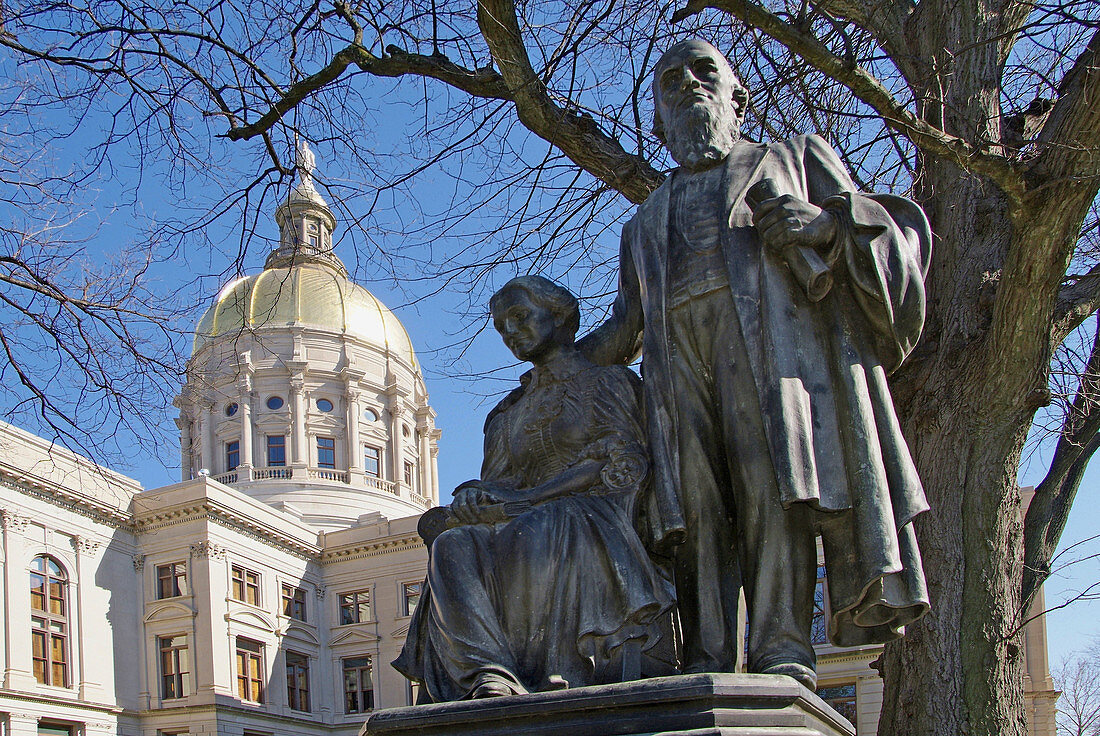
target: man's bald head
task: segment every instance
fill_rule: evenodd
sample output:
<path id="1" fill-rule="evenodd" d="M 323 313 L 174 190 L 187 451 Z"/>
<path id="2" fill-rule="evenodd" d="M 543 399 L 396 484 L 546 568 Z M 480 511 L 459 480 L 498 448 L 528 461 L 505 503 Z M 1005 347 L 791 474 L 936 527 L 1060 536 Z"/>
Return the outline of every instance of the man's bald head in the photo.
<path id="1" fill-rule="evenodd" d="M 654 133 L 668 148 L 677 162 L 690 169 L 704 168 L 723 158 L 739 135 L 740 124 L 748 102 L 748 94 L 726 59 L 714 46 L 700 39 L 688 39 L 671 46 L 658 61 L 654 69 L 653 90 L 655 109 Z"/>

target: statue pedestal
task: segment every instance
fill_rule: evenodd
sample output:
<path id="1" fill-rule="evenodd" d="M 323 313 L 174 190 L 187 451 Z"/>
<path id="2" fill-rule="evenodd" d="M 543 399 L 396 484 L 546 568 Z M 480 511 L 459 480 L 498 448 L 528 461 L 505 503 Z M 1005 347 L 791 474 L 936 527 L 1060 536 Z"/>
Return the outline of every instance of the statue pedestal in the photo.
<path id="1" fill-rule="evenodd" d="M 792 679 L 782 675 L 700 674 L 665 677 L 624 683 L 516 696 L 387 709 L 373 713 L 360 731 L 360 736 L 543 736 L 785 736 L 854 736 L 854 727 L 817 696 Z"/>

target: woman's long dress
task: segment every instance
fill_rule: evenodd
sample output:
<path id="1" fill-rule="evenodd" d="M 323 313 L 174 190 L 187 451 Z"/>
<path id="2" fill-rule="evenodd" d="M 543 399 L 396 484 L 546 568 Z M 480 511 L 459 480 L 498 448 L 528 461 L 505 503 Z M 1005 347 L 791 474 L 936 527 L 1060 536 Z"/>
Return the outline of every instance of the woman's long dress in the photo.
<path id="1" fill-rule="evenodd" d="M 633 527 L 634 503 L 647 474 L 644 434 L 640 425 L 640 381 L 626 367 L 598 367 L 577 356 L 566 369 L 535 368 L 521 379 L 522 386 L 496 407 L 487 420 L 482 480 L 521 490 L 534 487 L 589 459 L 606 462 L 597 484 L 583 491 L 548 500 L 503 523 L 462 526 L 444 531 L 432 545 L 426 590 L 415 613 L 404 649 L 393 665 L 409 678 L 422 683 L 433 702 L 466 698 L 484 677 L 506 682 L 516 692 L 553 687 L 548 678 L 558 675 L 573 687 L 617 681 L 612 650 L 627 639 L 643 639 L 643 649 L 657 643 L 656 618 L 672 606 L 672 587 L 651 561 Z"/>

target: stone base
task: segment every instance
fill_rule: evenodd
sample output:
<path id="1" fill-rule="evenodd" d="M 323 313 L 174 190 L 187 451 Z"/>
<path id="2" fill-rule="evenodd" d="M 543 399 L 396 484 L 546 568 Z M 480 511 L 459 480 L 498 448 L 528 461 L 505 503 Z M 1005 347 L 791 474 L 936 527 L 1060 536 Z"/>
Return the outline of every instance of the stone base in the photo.
<path id="1" fill-rule="evenodd" d="M 526 695 L 386 709 L 370 715 L 359 736 L 511 736 L 631 736 L 854 736 L 854 727 L 816 695 L 789 677 L 773 675 L 725 674 L 684 675 Z"/>

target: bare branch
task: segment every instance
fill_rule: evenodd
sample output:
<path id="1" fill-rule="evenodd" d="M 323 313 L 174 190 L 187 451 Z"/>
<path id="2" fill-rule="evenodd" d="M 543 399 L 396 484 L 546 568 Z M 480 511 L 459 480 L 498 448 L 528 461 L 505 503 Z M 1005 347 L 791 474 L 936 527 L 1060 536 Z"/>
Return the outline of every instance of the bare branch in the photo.
<path id="1" fill-rule="evenodd" d="M 905 0 L 888 0 L 881 2 L 870 0 L 821 0 L 816 6 L 843 19 L 844 18 L 869 31 L 880 46 L 890 54 L 907 78 L 912 78 L 917 71 L 909 61 L 913 55 L 906 52 L 906 31 L 905 24 L 915 8 L 915 3 Z"/>
<path id="2" fill-rule="evenodd" d="M 455 64 L 442 55 L 428 56 L 408 53 L 395 46 L 389 46 L 385 57 L 377 56 L 364 47 L 352 44 L 339 51 L 325 67 L 289 87 L 268 112 L 253 124 L 233 127 L 225 134 L 230 140 L 247 140 L 270 129 L 285 115 L 301 103 L 338 79 L 353 64 L 363 71 L 379 77 L 395 77 L 414 75 L 438 79 L 477 98 L 509 100 L 513 97 L 501 77 L 491 69 L 467 70 Z"/>
<path id="3" fill-rule="evenodd" d="M 619 142 L 602 131 L 591 117 L 563 110 L 550 97 L 544 84 L 532 67 L 522 40 L 514 4 L 509 0 L 482 0 L 478 5 L 478 23 L 501 74 L 514 96 L 518 115 L 527 128 L 563 152 L 575 163 L 634 203 L 641 203 L 661 182 L 664 177 L 643 159 L 625 151 Z"/>
<path id="4" fill-rule="evenodd" d="M 1024 573 L 1020 612 L 1026 613 L 1039 587 L 1049 575 L 1052 560 L 1089 460 L 1100 446 L 1100 338 L 1100 324 L 1075 397 L 1065 419 L 1059 440 L 1047 474 L 1037 487 L 1026 514 L 1024 528 Z"/>
<path id="5" fill-rule="evenodd" d="M 1100 307 L 1100 263 L 1092 267 L 1087 273 L 1076 278 L 1070 283 L 1063 286 L 1058 295 L 1053 317 L 1051 341 L 1052 345 L 1058 344 Z"/>
<path id="6" fill-rule="evenodd" d="M 1100 105 L 1096 104 L 1100 96 L 1100 28 L 1098 28 L 1059 85 L 1058 98 L 1037 139 L 1039 154 L 1030 164 L 1026 173 L 1031 188 L 1041 191 L 1052 186 L 1059 190 L 1066 185 L 1083 188 L 1089 191 L 1085 207 L 1092 201 L 1100 187 Z"/>

